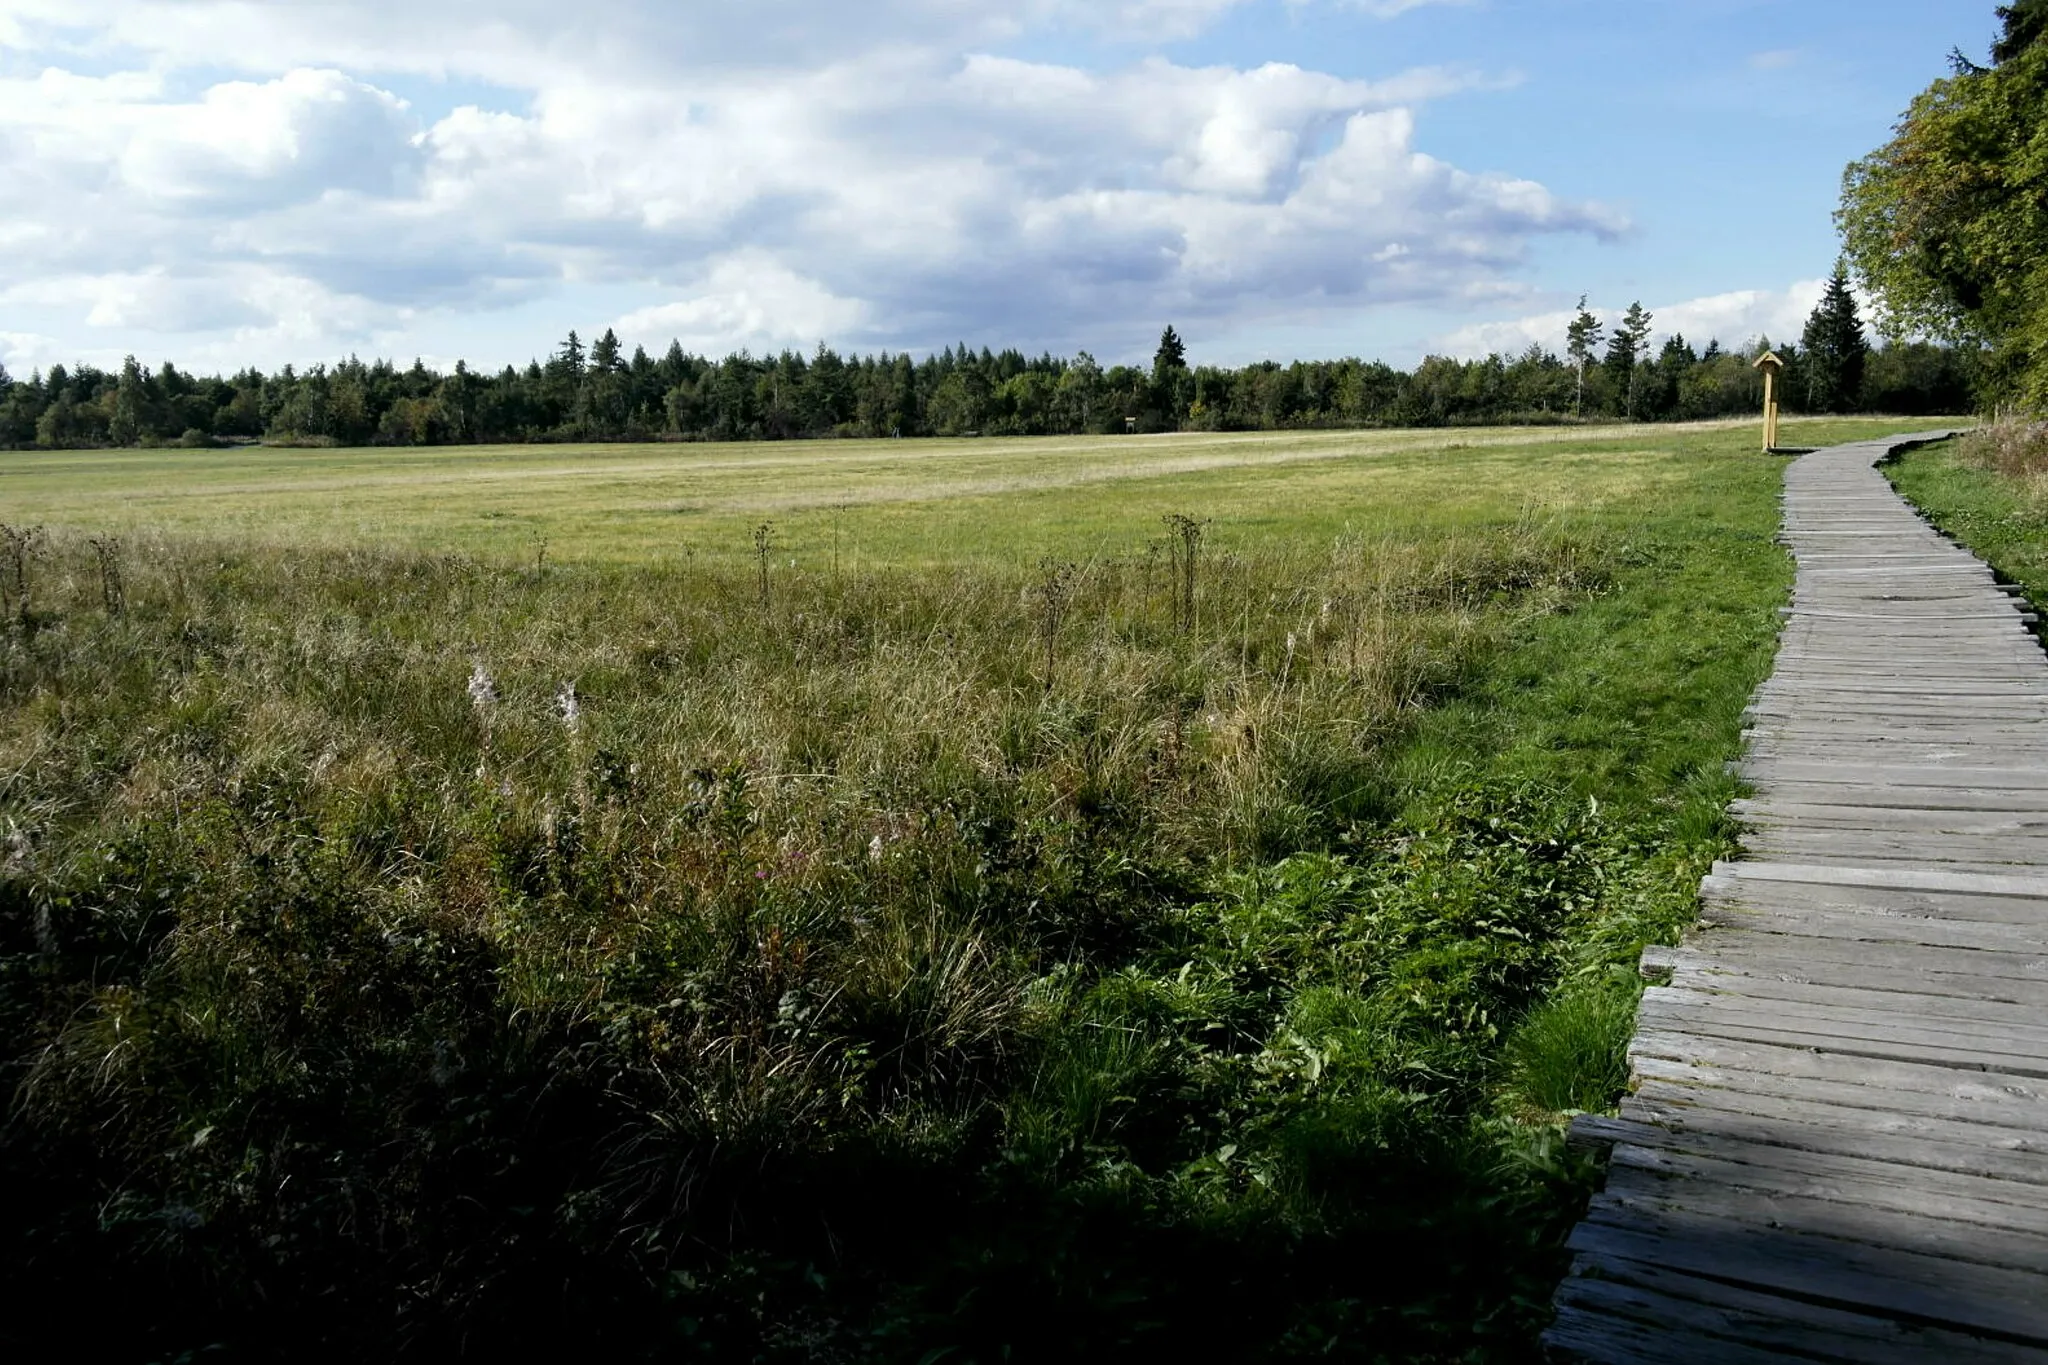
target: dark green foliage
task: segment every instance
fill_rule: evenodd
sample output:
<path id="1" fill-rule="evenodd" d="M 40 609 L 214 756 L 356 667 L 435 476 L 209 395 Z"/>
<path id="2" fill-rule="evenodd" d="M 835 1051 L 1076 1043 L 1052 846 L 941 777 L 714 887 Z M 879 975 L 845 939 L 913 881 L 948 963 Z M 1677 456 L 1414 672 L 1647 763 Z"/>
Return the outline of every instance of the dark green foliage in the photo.
<path id="1" fill-rule="evenodd" d="M 1893 337 L 1923 334 L 1983 344 L 1992 352 L 1986 379 L 1993 396 L 2039 408 L 2048 403 L 2048 200 L 2039 191 L 2048 166 L 2048 46 L 2040 42 L 2044 11 L 2032 0 L 2000 9 L 2004 28 L 1988 68 L 1958 57 L 1953 75 L 1937 81 L 1913 101 L 1886 145 L 1847 167 L 1838 217 L 1850 263 L 1884 310 L 1879 321 Z"/>
<path id="2" fill-rule="evenodd" d="M 1608 350 L 1602 364 L 1616 411 L 1630 420 L 1634 420 L 1642 359 L 1650 332 L 1652 317 L 1638 303 L 1633 303 L 1609 336 Z"/>
<path id="3" fill-rule="evenodd" d="M 2048 34 L 2048 0 L 2016 0 L 2012 4 L 2000 6 L 1996 12 L 2003 29 L 1991 48 L 1994 63 L 2002 64 L 2011 61 Z"/>
<path id="4" fill-rule="evenodd" d="M 1646 355 L 1647 315 L 1618 326 L 1588 406 L 1584 366 L 1534 345 L 1521 354 L 1469 361 L 1429 356 L 1412 373 L 1360 360 L 1188 368 L 1181 339 L 1169 327 L 1151 370 L 1119 365 L 1104 371 L 1085 351 L 1072 360 L 956 347 L 917 362 L 907 355 L 843 357 L 823 346 L 812 356 L 696 358 L 673 344 L 658 362 L 641 350 L 623 360 L 616 336 L 602 336 L 588 354 L 574 332 L 547 362 L 485 376 L 459 362 L 450 373 L 350 358 L 332 366 L 197 379 L 167 364 L 155 372 L 129 361 L 118 376 L 82 366 L 0 386 L 0 447 L 195 446 L 259 438 L 286 445 L 334 446 L 575 441 L 774 440 L 794 438 L 1122 433 L 1129 418 L 1142 430 L 1271 430 L 1563 421 L 1582 410 L 1678 420 L 1750 414 L 1756 407 L 1754 376 L 1743 374 L 1743 355 L 1718 353 L 1681 365 Z M 1920 388 L 1925 366 L 1893 366 L 1885 412 L 1953 412 L 1969 405 L 1946 376 L 1968 369 L 1968 356 L 1940 349 L 1945 375 Z M 1599 321 L 1584 313 L 1594 329 L 1569 344 L 1598 347 Z"/>
<path id="5" fill-rule="evenodd" d="M 1169 325 L 1163 332 L 1153 363 L 1154 382 L 1163 382 L 1174 376 L 1187 370 L 1184 344 L 1173 327 Z"/>
<path id="6" fill-rule="evenodd" d="M 1838 265 L 1821 300 L 1806 323 L 1801 343 L 1806 395 L 1806 411 L 1838 414 L 1856 409 L 1863 394 L 1869 349 L 1844 266 Z"/>

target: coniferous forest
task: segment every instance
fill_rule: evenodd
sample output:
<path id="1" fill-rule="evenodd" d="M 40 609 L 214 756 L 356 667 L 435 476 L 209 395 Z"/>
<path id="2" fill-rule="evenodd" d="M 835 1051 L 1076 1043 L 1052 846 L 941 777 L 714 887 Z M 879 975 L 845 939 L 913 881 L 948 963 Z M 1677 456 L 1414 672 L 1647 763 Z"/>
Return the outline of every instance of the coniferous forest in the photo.
<path id="1" fill-rule="evenodd" d="M 0 368 L 0 448 L 198 445 L 254 440 L 311 445 L 419 445 L 553 441 L 765 440 L 826 437 L 1011 436 L 1195 430 L 1227 431 L 1541 423 L 1579 419 L 1692 420 L 1750 414 L 1760 406 L 1760 382 L 1749 362 L 1768 339 L 1731 351 L 1673 336 L 1652 353 L 1647 341 L 1649 315 L 1637 307 L 1607 335 L 1597 319 L 1577 339 L 1585 365 L 1534 344 L 1519 355 L 1464 361 L 1431 355 L 1412 371 L 1355 359 L 1257 363 L 1234 369 L 1188 363 L 1181 338 L 1169 326 L 1151 366 L 1102 366 L 1085 351 L 1069 358 L 953 346 L 920 361 L 905 353 L 846 357 L 822 345 L 811 355 L 698 357 L 673 344 L 658 359 L 637 346 L 629 355 L 609 328 L 588 347 L 574 331 L 545 359 L 487 374 L 458 362 L 451 372 L 351 357 L 336 364 L 201 377 L 167 361 L 152 370 L 131 358 L 115 373 L 80 364 L 14 379 Z M 1772 346 L 1791 366 L 1785 390 L 1792 411 L 1947 414 L 1975 407 L 1976 349 L 1908 341 L 1867 351 L 1847 293 L 1848 314 L 1816 333 L 1829 305 L 1824 301 L 1800 346 Z M 1844 372 L 1843 345 L 1856 357 Z"/>

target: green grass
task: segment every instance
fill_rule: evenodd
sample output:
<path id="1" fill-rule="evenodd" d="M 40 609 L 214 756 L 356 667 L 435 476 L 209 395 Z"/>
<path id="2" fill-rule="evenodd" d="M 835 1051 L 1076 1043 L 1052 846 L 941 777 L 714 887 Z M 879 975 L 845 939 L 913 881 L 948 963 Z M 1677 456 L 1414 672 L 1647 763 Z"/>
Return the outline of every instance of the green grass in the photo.
<path id="1" fill-rule="evenodd" d="M 1681 427 L 1184 435 L 1113 438 L 789 442 L 764 444 L 309 450 L 11 452 L 0 465 L 0 502 L 9 520 L 129 534 L 218 537 L 291 548 L 388 548 L 530 563 L 540 536 L 552 561 L 659 563 L 688 557 L 747 558 L 754 526 L 772 520 L 781 557 L 809 574 L 840 567 L 926 566 L 1059 555 L 1121 554 L 1158 533 L 1157 508 L 1171 507 L 1217 518 L 1224 534 L 1312 542 L 1343 533 L 1424 536 L 1454 530 L 1460 517 L 1482 527 L 1531 504 L 1554 514 L 1654 499 L 1673 452 L 1738 448 L 1750 426 L 1712 422 Z M 1868 421 L 1831 424 L 1840 430 L 1885 430 Z"/>
<path id="2" fill-rule="evenodd" d="M 1206 1359 L 1516 1359 L 1530 1356 L 1583 1178 L 1559 1141 L 1562 1112 L 1612 1100 L 1640 945 L 1687 922 L 1699 873 L 1720 852 L 1740 706 L 1766 668 L 1789 565 L 1773 543 L 1780 461 L 1754 454 L 1749 427 L 1532 432 L 650 449 L 25 456 L 0 481 L 10 520 L 53 527 L 0 653 L 0 1036 L 20 1039 L 0 1166 L 13 1190 L 0 1323 L 38 1323 L 37 1299 L 119 1294 L 128 1311 L 100 1331 L 108 1352 L 150 1359 L 205 1348 L 352 1358 L 561 1349 L 740 1360 L 1079 1359 L 1174 1351 Z M 1193 626 L 1176 606 L 1165 514 L 1206 518 Z M 87 533 L 120 531 L 125 612 L 112 617 Z M 1793 423 L 1786 439 L 1821 444 L 1881 426 Z M 764 603 L 749 531 L 778 525 Z"/>
<path id="3" fill-rule="evenodd" d="M 2048 505 L 2038 473 L 2019 467 L 2003 472 L 1987 450 L 1973 449 L 1971 437 L 1909 452 L 1885 468 L 1898 490 L 1926 514 L 1933 523 L 1978 554 L 2009 581 L 2018 583 L 2037 607 L 2048 601 Z"/>

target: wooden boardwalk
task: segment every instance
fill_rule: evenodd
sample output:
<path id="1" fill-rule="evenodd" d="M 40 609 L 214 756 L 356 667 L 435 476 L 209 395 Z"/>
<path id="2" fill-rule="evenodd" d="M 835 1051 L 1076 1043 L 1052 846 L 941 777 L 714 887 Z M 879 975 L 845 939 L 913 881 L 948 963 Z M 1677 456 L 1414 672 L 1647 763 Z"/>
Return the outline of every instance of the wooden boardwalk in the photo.
<path id="1" fill-rule="evenodd" d="M 1608 1181 L 1569 1243 L 1577 1256 L 1544 1343 L 1555 1358 L 1609 1362 L 2048 1362 L 2048 658 L 2023 624 L 2031 620 L 1982 563 L 1926 526 L 1873 467 L 1896 442 L 1844 446 L 1804 456 L 1788 469 L 1784 532 L 1799 568 L 1776 671 L 1755 698 L 1745 772 L 1757 795 L 1735 807 L 1748 828 L 1746 860 L 1718 865 L 1703 886 L 1703 925 L 1686 947 L 1646 952 L 1647 991 L 1631 1051 L 1637 1087 L 1616 1119 L 1580 1119 L 1574 1137 L 1612 1145 Z"/>

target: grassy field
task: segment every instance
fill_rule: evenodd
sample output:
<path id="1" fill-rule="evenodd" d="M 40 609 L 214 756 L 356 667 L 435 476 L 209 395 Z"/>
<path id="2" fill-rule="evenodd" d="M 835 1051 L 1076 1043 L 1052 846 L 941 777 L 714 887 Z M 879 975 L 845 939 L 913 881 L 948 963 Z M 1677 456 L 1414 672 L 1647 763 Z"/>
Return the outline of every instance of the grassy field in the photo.
<path id="1" fill-rule="evenodd" d="M 1749 427 L 1127 440 L 420 452 L 105 452 L 7 457 L 0 520 L 50 529 L 0 558 L 9 622 L 0 650 L 0 1036 L 21 1040 L 7 1064 L 0 1342 L 47 1321 L 47 1302 L 119 1297 L 124 1314 L 72 1330 L 116 1358 L 448 1358 L 556 1348 L 619 1357 L 774 1361 L 1530 1358 L 1585 1174 L 1561 1146 L 1561 1118 L 1618 1092 L 1640 944 L 1677 932 L 1724 827 L 1741 705 L 1766 668 L 1790 565 L 1773 542 L 1781 461 L 1755 454 Z M 1815 444 L 1876 434 L 1891 423 L 1790 423 L 1786 439 Z"/>
<path id="2" fill-rule="evenodd" d="M 1412 538 L 1516 515 L 1526 506 L 1565 515 L 1654 498 L 1657 485 L 1672 482 L 1671 454 L 1738 449 L 1749 426 L 1721 423 L 1685 427 L 1250 434 L 1024 440 L 788 442 L 751 445 L 541 446 L 441 449 L 13 452 L 0 462 L 0 505 L 9 520 L 124 534 L 155 533 L 294 548 L 388 548 L 530 563 L 542 538 L 550 560 L 623 563 L 750 558 L 754 527 L 772 521 L 782 558 L 806 572 L 865 565 L 898 567 L 1015 560 L 1052 552 L 1075 559 L 1126 554 L 1157 534 L 1161 509 L 1216 517 L 1219 534 L 1312 543 L 1347 533 Z M 1808 439 L 1794 422 L 1787 439 Z"/>
<path id="3" fill-rule="evenodd" d="M 1896 487 L 1937 525 L 1981 556 L 2010 581 L 2021 585 L 2037 608 L 2048 601 L 2048 442 L 2013 423 L 2003 428 L 1908 453 L 1886 468 Z"/>

